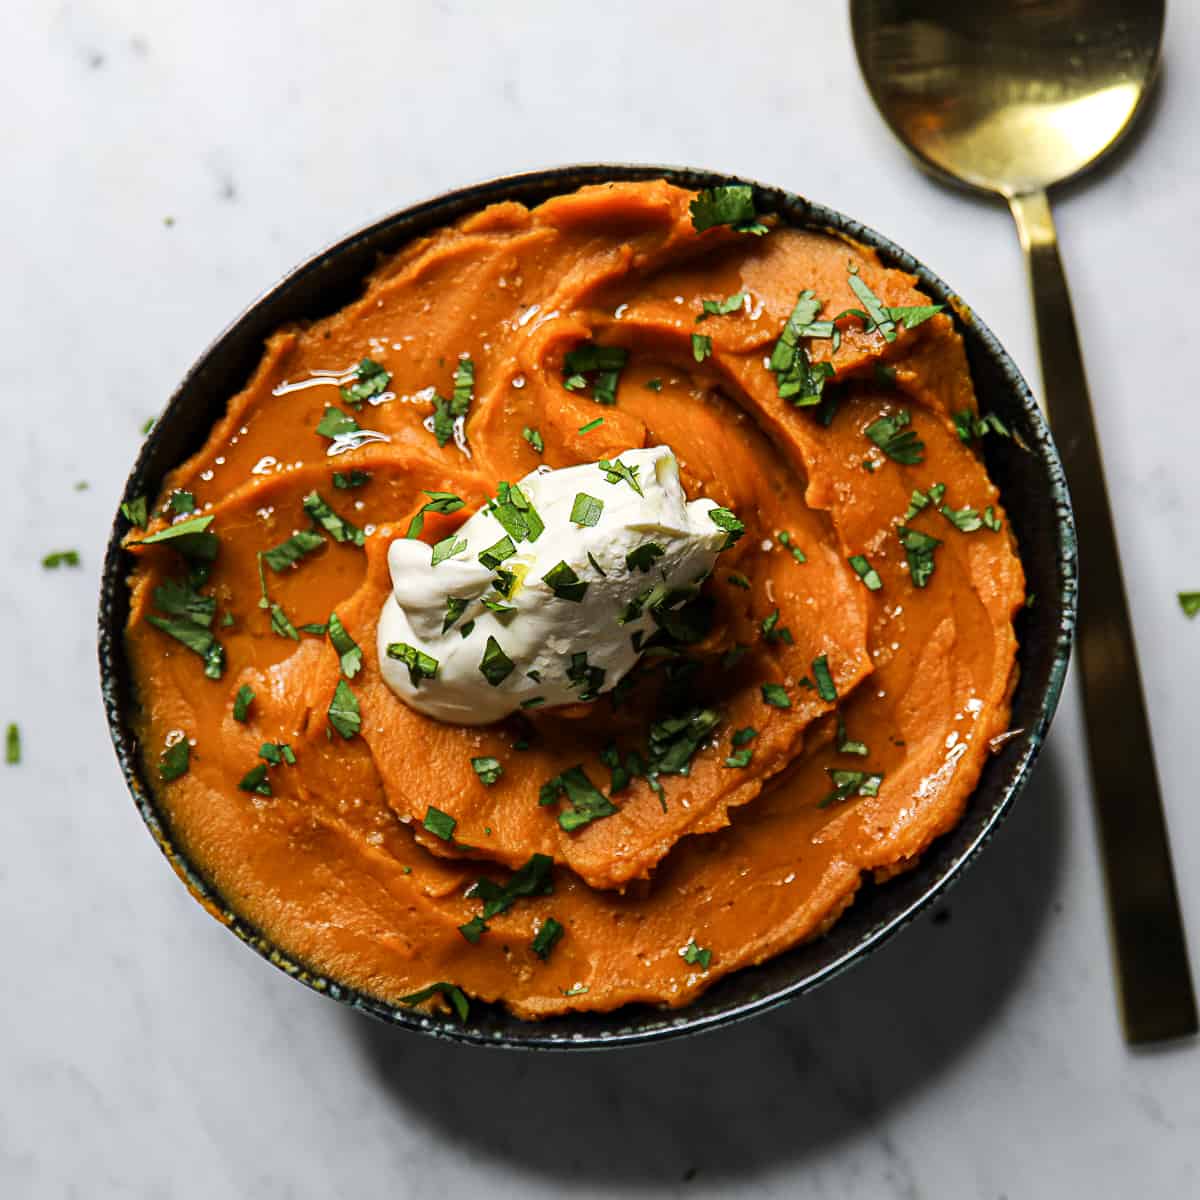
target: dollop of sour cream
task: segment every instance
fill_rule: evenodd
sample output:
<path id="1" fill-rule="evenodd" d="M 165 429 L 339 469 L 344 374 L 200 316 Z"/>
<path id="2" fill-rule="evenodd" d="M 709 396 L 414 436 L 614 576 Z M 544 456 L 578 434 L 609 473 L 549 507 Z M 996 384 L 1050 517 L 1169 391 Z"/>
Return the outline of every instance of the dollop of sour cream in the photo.
<path id="1" fill-rule="evenodd" d="M 659 597 L 696 586 L 710 573 L 729 536 L 719 508 L 711 499 L 686 500 L 674 452 L 667 446 L 625 451 L 614 459 L 556 470 L 543 466 L 518 482 L 519 492 L 505 503 L 505 487 L 436 550 L 416 539 L 398 538 L 387 552 L 393 590 L 384 604 L 378 628 L 378 655 L 383 679 L 403 701 L 427 715 L 456 724 L 485 725 L 522 708 L 568 705 L 612 689 L 635 664 L 658 626 L 651 611 Z"/>

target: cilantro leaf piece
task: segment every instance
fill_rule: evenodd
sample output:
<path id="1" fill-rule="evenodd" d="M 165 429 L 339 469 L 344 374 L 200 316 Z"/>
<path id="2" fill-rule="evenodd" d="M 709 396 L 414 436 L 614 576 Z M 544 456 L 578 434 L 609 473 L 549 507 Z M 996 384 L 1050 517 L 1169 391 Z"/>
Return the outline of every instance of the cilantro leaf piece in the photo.
<path id="1" fill-rule="evenodd" d="M 248 715 L 255 698 L 255 693 L 249 685 L 243 684 L 239 688 L 235 696 L 232 715 L 237 722 L 245 723 L 248 719 Z"/>
<path id="2" fill-rule="evenodd" d="M 800 293 L 768 360 L 768 369 L 776 375 L 777 392 L 781 398 L 791 400 L 796 407 L 810 407 L 820 403 L 825 383 L 835 372 L 831 363 L 812 364 L 801 340 L 806 337 L 830 336 L 834 329 L 828 322 L 816 323 L 815 318 L 822 305 L 810 288 Z"/>
<path id="3" fill-rule="evenodd" d="M 360 547 L 364 544 L 365 536 L 362 530 L 336 513 L 315 490 L 303 498 L 302 504 L 305 511 L 339 543 L 349 542 Z"/>
<path id="4" fill-rule="evenodd" d="M 268 777 L 268 765 L 263 762 L 255 765 L 242 777 L 238 784 L 240 790 L 268 797 L 274 795 Z"/>
<path id="5" fill-rule="evenodd" d="M 547 917 L 536 933 L 530 944 L 530 949 L 543 961 L 547 960 L 554 947 L 564 934 L 564 926 L 553 917 Z"/>
<path id="6" fill-rule="evenodd" d="M 1200 611 L 1200 592 L 1180 592 L 1178 595 L 1178 601 L 1183 612 L 1188 618 L 1194 618 Z"/>
<path id="7" fill-rule="evenodd" d="M 6 729 L 5 748 L 5 760 L 7 765 L 18 765 L 21 760 L 21 737 L 19 727 L 15 722 L 9 722 Z"/>
<path id="8" fill-rule="evenodd" d="M 489 931 L 489 927 L 481 916 L 477 915 L 462 925 L 458 926 L 458 931 L 470 943 L 477 944 L 484 933 Z"/>
<path id="9" fill-rule="evenodd" d="M 595 698 L 604 684 L 606 673 L 604 668 L 589 664 L 587 651 L 572 652 L 566 675 L 572 686 L 580 689 L 579 700 L 589 701 Z"/>
<path id="10" fill-rule="evenodd" d="M 502 766 L 497 758 L 484 756 L 471 757 L 471 765 L 476 774 L 485 786 L 491 786 L 497 782 L 504 772 Z"/>
<path id="11" fill-rule="evenodd" d="M 432 416 L 432 430 L 439 447 L 444 447 L 453 436 L 455 418 L 452 411 L 451 402 L 436 392 L 432 398 L 434 409 Z"/>
<path id="12" fill-rule="evenodd" d="M 464 598 L 450 596 L 446 597 L 446 609 L 441 632 L 446 634 L 460 618 L 470 602 L 469 598 Z"/>
<path id="13" fill-rule="evenodd" d="M 758 735 L 758 730 L 754 727 L 744 727 L 734 732 L 730 739 L 733 746 L 738 747 L 744 746 L 755 739 Z"/>
<path id="14" fill-rule="evenodd" d="M 658 543 L 651 541 L 643 543 L 627 553 L 625 560 L 627 569 L 631 572 L 636 570 L 647 574 L 655 562 L 666 556 L 666 550 Z"/>
<path id="15" fill-rule="evenodd" d="M 702 970 L 707 970 L 711 964 L 712 952 L 710 948 L 700 948 L 693 938 L 685 948 L 682 955 L 685 962 L 689 965 L 699 965 Z"/>
<path id="16" fill-rule="evenodd" d="M 586 434 L 598 428 L 604 424 L 604 418 L 598 417 L 586 423 L 576 431 L 580 434 Z"/>
<path id="17" fill-rule="evenodd" d="M 323 637 L 327 634 L 328 628 L 328 623 L 315 622 L 311 622 L 297 626 L 298 632 Z"/>
<path id="18" fill-rule="evenodd" d="M 319 532 L 312 530 L 301 530 L 278 545 L 263 552 L 263 559 L 276 573 L 280 573 L 293 565 L 306 555 L 324 545 L 324 538 Z"/>
<path id="19" fill-rule="evenodd" d="M 638 481 L 639 466 L 629 467 L 619 459 L 611 460 L 604 459 L 599 462 L 598 467 L 605 475 L 605 482 L 614 485 L 624 481 L 640 496 L 645 496 Z"/>
<path id="20" fill-rule="evenodd" d="M 691 333 L 691 342 L 693 357 L 697 363 L 701 363 L 712 355 L 712 336 Z"/>
<path id="21" fill-rule="evenodd" d="M 864 555 L 853 555 L 848 558 L 849 564 L 866 587 L 873 592 L 882 589 L 882 581 L 877 571 Z"/>
<path id="22" fill-rule="evenodd" d="M 196 502 L 193 492 L 182 490 L 177 490 L 169 497 L 169 503 L 173 513 L 177 515 L 186 515 L 196 510 Z"/>
<path id="23" fill-rule="evenodd" d="M 530 501 L 519 486 L 502 481 L 497 486 L 497 497 L 489 503 L 489 511 L 514 542 L 526 541 L 535 543 L 544 531 L 544 524 Z"/>
<path id="24" fill-rule="evenodd" d="M 966 444 L 989 433 L 1009 438 L 1014 437 L 1001 418 L 995 412 L 978 415 L 968 409 L 953 413 L 953 419 L 958 437 Z"/>
<path id="25" fill-rule="evenodd" d="M 1003 527 L 1003 523 L 996 515 L 994 506 L 989 505 L 984 511 L 982 515 L 982 521 L 985 527 L 994 532 L 999 532 Z"/>
<path id="26" fill-rule="evenodd" d="M 67 566 L 76 567 L 80 565 L 80 557 L 77 551 L 73 550 L 51 552 L 42 558 L 42 567 L 48 569 L 56 569 L 61 566 Z"/>
<path id="27" fill-rule="evenodd" d="M 694 229 L 699 233 L 720 225 L 729 225 L 736 231 L 760 236 L 768 231 L 766 226 L 758 220 L 752 188 L 746 184 L 720 186 L 703 190 L 691 201 L 689 209 Z"/>
<path id="28" fill-rule="evenodd" d="M 460 627 L 460 635 L 464 640 L 469 637 L 474 628 L 476 623 L 474 619 L 472 619 Z"/>
<path id="29" fill-rule="evenodd" d="M 807 558 L 804 552 L 798 547 L 794 546 L 792 536 L 788 531 L 779 531 L 776 536 L 781 545 L 788 549 L 795 561 L 802 564 L 807 562 Z"/>
<path id="30" fill-rule="evenodd" d="M 490 547 L 481 552 L 477 557 L 479 562 L 488 569 L 495 569 L 502 563 L 516 554 L 516 548 L 511 537 L 507 535 Z"/>
<path id="31" fill-rule="evenodd" d="M 725 758 L 724 765 L 728 768 L 744 768 L 750 765 L 753 758 L 754 751 L 749 748 L 743 748 L 733 752 Z"/>
<path id="32" fill-rule="evenodd" d="M 210 515 L 191 518 L 166 528 L 130 544 L 135 545 L 150 545 L 170 542 L 184 557 L 200 561 L 212 561 L 216 556 L 219 544 L 216 535 L 207 531 L 214 518 Z"/>
<path id="33" fill-rule="evenodd" d="M 921 463 L 924 457 L 924 444 L 913 430 L 905 428 L 911 420 L 908 410 L 902 409 L 893 414 L 881 416 L 865 428 L 866 436 L 889 457 L 905 465 L 915 465 Z"/>
<path id="34" fill-rule="evenodd" d="M 575 571 L 564 561 L 560 561 L 541 578 L 557 598 L 574 602 L 581 602 L 589 587 L 589 582 L 581 580 Z"/>
<path id="35" fill-rule="evenodd" d="M 940 482 L 933 484 L 925 493 L 915 488 L 911 494 L 910 504 L 901 520 L 906 523 L 919 513 L 931 505 L 939 506 L 946 490 L 946 485 Z"/>
<path id="36" fill-rule="evenodd" d="M 838 694 L 829 669 L 827 655 L 822 655 L 815 658 L 812 663 L 812 670 L 818 695 L 824 701 L 831 703 L 837 700 Z"/>
<path id="37" fill-rule="evenodd" d="M 727 549 L 737 542 L 745 532 L 745 525 L 736 514 L 729 509 L 721 507 L 708 510 L 709 519 L 719 528 L 726 531 L 727 537 L 722 549 Z"/>
<path id="38" fill-rule="evenodd" d="M 873 328 L 881 334 L 888 343 L 896 339 L 896 324 L 889 311 L 858 273 L 856 269 L 852 269 L 848 278 L 849 285 L 865 308 L 868 316 L 868 329 Z"/>
<path id="39" fill-rule="evenodd" d="M 333 486 L 339 490 L 348 490 L 363 486 L 370 481 L 371 477 L 370 473 L 362 470 L 354 469 L 348 472 L 334 472 L 332 478 Z"/>
<path id="40" fill-rule="evenodd" d="M 855 796 L 864 797 L 872 797 L 877 795 L 883 778 L 882 774 L 863 771 L 826 768 L 834 789 L 819 802 L 819 808 L 825 808 Z"/>
<path id="41" fill-rule="evenodd" d="M 455 417 L 465 416 L 473 399 L 473 392 L 475 381 L 475 369 L 473 361 L 468 355 L 461 355 L 453 377 L 454 388 L 451 401 L 452 413 Z"/>
<path id="42" fill-rule="evenodd" d="M 785 709 L 792 708 L 792 702 L 785 688 L 781 685 L 774 683 L 763 683 L 760 688 L 763 701 L 770 706 Z"/>
<path id="43" fill-rule="evenodd" d="M 286 743 L 279 743 L 265 742 L 260 747 L 259 756 L 271 765 L 279 765 L 283 763 L 290 765 L 294 765 L 296 761 L 296 756 L 290 745 Z"/>
<path id="44" fill-rule="evenodd" d="M 571 832 L 601 818 L 615 814 L 619 809 L 594 786 L 581 765 L 576 765 L 549 780 L 541 786 L 538 803 L 544 806 L 553 804 L 561 797 L 565 797 L 569 807 L 559 813 L 558 822 L 563 831 Z"/>
<path id="45" fill-rule="evenodd" d="M 924 306 L 912 306 L 890 307 L 886 310 L 889 316 L 894 322 L 903 324 L 906 329 L 913 329 L 944 310 L 944 305 L 926 305 Z"/>
<path id="46" fill-rule="evenodd" d="M 341 386 L 340 393 L 342 400 L 355 407 L 360 407 L 363 402 L 385 392 L 391 379 L 391 375 L 382 365 L 368 357 L 364 357 L 355 368 L 356 381 L 348 386 Z"/>
<path id="47" fill-rule="evenodd" d="M 922 588 L 926 586 L 935 569 L 934 550 L 943 543 L 938 539 L 907 526 L 900 526 L 898 530 L 899 539 L 906 552 L 911 579 L 915 587 Z"/>
<path id="48" fill-rule="evenodd" d="M 837 721 L 836 747 L 839 753 L 855 755 L 865 757 L 869 754 L 868 748 L 863 742 L 849 740 L 843 717 L 839 714 Z"/>
<path id="49" fill-rule="evenodd" d="M 602 578 L 607 578 L 607 573 L 596 559 L 592 553 L 588 550 L 587 557 L 590 564 Z"/>
<path id="50" fill-rule="evenodd" d="M 225 661 L 224 649 L 210 630 L 186 617 L 162 617 L 151 615 L 146 618 L 149 623 L 175 639 L 204 659 L 204 674 L 210 679 L 218 679 L 223 672 Z"/>
<path id="51" fill-rule="evenodd" d="M 423 827 L 429 832 L 443 841 L 451 842 L 457 822 L 455 818 L 430 804 L 422 822 Z"/>
<path id="52" fill-rule="evenodd" d="M 731 572 L 727 577 L 727 582 L 731 585 L 745 590 L 749 590 L 751 586 L 750 582 L 745 576 L 735 572 Z"/>
<path id="53" fill-rule="evenodd" d="M 431 498 L 425 503 L 412 518 L 404 536 L 408 539 L 417 538 L 423 529 L 425 512 L 448 514 L 458 511 L 463 507 L 465 502 L 458 496 L 452 493 L 424 490 L 423 493 Z"/>
<path id="54" fill-rule="evenodd" d="M 938 510 L 944 518 L 962 532 L 968 533 L 977 531 L 983 527 L 983 519 L 979 511 L 969 506 L 956 510 L 947 505 L 941 505 Z"/>
<path id="55" fill-rule="evenodd" d="M 465 1023 L 469 1014 L 469 1003 L 464 993 L 456 985 L 443 981 L 439 981 L 411 994 L 397 998 L 399 1003 L 409 1007 L 415 1006 L 437 995 L 443 996 L 449 1003 L 460 1021 Z"/>
<path id="56" fill-rule="evenodd" d="M 455 534 L 451 535 L 435 544 L 432 548 L 431 566 L 436 566 L 462 552 L 467 548 L 467 541 L 463 538 L 458 538 Z"/>
<path id="57" fill-rule="evenodd" d="M 344 739 L 349 740 L 359 733 L 362 724 L 360 708 L 357 697 L 344 679 L 339 680 L 327 712 L 327 718 L 330 724 Z"/>
<path id="58" fill-rule="evenodd" d="M 527 426 L 522 429 L 522 436 L 526 442 L 530 445 L 537 454 L 541 455 L 544 451 L 544 441 L 542 436 L 537 429 Z"/>
<path id="59" fill-rule="evenodd" d="M 498 687 L 513 671 L 514 665 L 494 637 L 489 635 L 479 667 L 480 672 L 492 687 Z"/>
<path id="60" fill-rule="evenodd" d="M 339 654 L 342 673 L 348 679 L 353 679 L 362 667 L 363 661 L 362 650 L 349 633 L 336 613 L 331 613 L 327 626 L 328 636 L 335 650 Z"/>
<path id="61" fill-rule="evenodd" d="M 563 363 L 564 387 L 568 390 L 577 391 L 587 386 L 587 376 L 592 375 L 592 399 L 599 404 L 610 406 L 616 403 L 616 395 L 620 374 L 628 360 L 628 351 L 622 347 L 602 346 L 592 342 L 584 342 L 565 354 Z"/>
<path id="62" fill-rule="evenodd" d="M 691 759 L 720 722 L 720 714 L 714 708 L 694 707 L 679 715 L 660 720 L 651 725 L 647 744 L 648 760 L 648 775 L 652 778 L 658 775 L 689 775 Z"/>
<path id="63" fill-rule="evenodd" d="M 663 379 L 655 377 L 646 381 L 643 386 L 647 389 L 657 393 L 661 393 L 663 386 Z"/>
<path id="64" fill-rule="evenodd" d="M 594 526 L 599 522 L 604 506 L 603 501 L 586 493 L 581 492 L 576 495 L 570 515 L 570 521 L 581 526 L 590 527 Z"/>
<path id="65" fill-rule="evenodd" d="M 742 308 L 747 298 L 747 292 L 740 291 L 720 301 L 708 300 L 702 300 L 702 312 L 695 318 L 697 324 L 712 316 L 730 315 Z"/>
<path id="66" fill-rule="evenodd" d="M 148 522 L 148 507 L 146 495 L 140 495 L 131 500 L 120 505 L 120 511 L 132 525 L 144 529 Z"/>
<path id="67" fill-rule="evenodd" d="M 160 757 L 158 765 L 159 776 L 165 783 L 180 777 L 188 771 L 190 763 L 190 746 L 186 737 L 181 739 L 166 747 Z"/>
<path id="68" fill-rule="evenodd" d="M 408 667 L 412 686 L 419 687 L 422 679 L 432 679 L 436 677 L 439 667 L 438 660 L 409 644 L 401 642 L 387 644 L 386 653 L 388 658 L 402 662 Z"/>
<path id="69" fill-rule="evenodd" d="M 298 632 L 283 608 L 277 603 L 271 603 L 270 608 L 270 622 L 272 631 L 279 636 L 291 638 L 296 641 L 300 640 Z"/>
<path id="70" fill-rule="evenodd" d="M 359 431 L 361 427 L 355 419 L 335 406 L 327 406 L 319 423 L 316 428 L 316 434 L 332 440 L 345 434 Z"/>
<path id="71" fill-rule="evenodd" d="M 523 865 L 514 872 L 504 884 L 499 884 L 486 877 L 479 877 L 467 892 L 468 897 L 481 899 L 484 903 L 481 915 L 485 921 L 508 911 L 518 899 L 553 893 L 553 859 L 546 854 L 534 853 Z"/>
<path id="72" fill-rule="evenodd" d="M 793 644 L 793 636 L 789 629 L 777 627 L 781 616 L 778 606 L 773 612 L 763 619 L 760 626 L 764 639 L 769 642 L 780 641 Z"/>

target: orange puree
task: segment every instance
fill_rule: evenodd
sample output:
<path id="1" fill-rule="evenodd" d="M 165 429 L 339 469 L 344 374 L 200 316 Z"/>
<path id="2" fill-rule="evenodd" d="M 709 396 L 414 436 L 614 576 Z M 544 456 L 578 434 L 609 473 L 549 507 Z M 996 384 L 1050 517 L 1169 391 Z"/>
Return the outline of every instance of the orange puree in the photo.
<path id="1" fill-rule="evenodd" d="M 174 471 L 150 510 L 149 535 L 211 516 L 198 542 L 186 539 L 136 546 L 128 639 L 148 774 L 157 779 L 164 749 L 186 736 L 188 768 L 158 789 L 176 840 L 234 908 L 292 956 L 331 977 L 393 1002 L 442 980 L 529 1018 L 643 1001 L 681 1006 L 718 978 L 822 932 L 851 900 L 864 874 L 901 870 L 960 818 L 994 737 L 1007 726 L 1024 577 L 996 490 L 953 416 L 976 407 L 962 343 L 946 314 L 871 315 L 863 291 L 889 310 L 927 305 L 912 277 L 883 267 L 869 250 L 837 237 L 774 225 L 761 237 L 723 224 L 698 233 L 688 209 L 694 193 L 658 181 L 590 187 L 534 208 L 500 203 L 414 244 L 380 266 L 357 301 L 334 316 L 274 334 L 257 371 L 196 455 Z M 683 636 L 666 631 L 616 695 L 472 728 L 443 724 L 408 707 L 381 681 L 375 625 L 390 585 L 386 552 L 434 490 L 460 496 L 460 510 L 425 514 L 422 540 L 439 542 L 497 492 L 542 464 L 560 468 L 664 443 L 675 450 L 688 498 L 709 497 L 738 515 L 746 533 L 720 555 Z M 804 289 L 836 323 L 801 342 L 812 363 L 833 368 L 819 405 L 796 407 L 768 361 Z M 596 403 L 596 377 L 565 388 L 564 356 L 587 342 L 627 351 L 613 406 Z M 617 810 L 568 831 L 558 819 L 571 802 L 542 785 L 577 766 Z M 697 713 L 715 721 L 679 774 L 655 774 L 648 743 Z M 440 446 L 430 416 L 449 399 L 464 355 L 475 368 L 465 423 Z M 537 883 L 484 922 L 475 921 L 494 888 L 527 863 Z M 385 439 L 330 438 L 328 406 Z M 293 565 L 258 557 L 304 530 L 316 530 Z M 362 655 L 361 668 L 322 630 L 334 612 Z M 192 643 L 184 644 L 148 618 L 187 623 L 192 610 Z M 697 323 L 704 302 L 741 294 L 746 298 Z M 613 792 L 611 762 L 634 765 L 634 778 Z M 496 759 L 502 773 L 489 784 L 471 759 Z M 224 650 L 204 673 L 207 637 Z"/>

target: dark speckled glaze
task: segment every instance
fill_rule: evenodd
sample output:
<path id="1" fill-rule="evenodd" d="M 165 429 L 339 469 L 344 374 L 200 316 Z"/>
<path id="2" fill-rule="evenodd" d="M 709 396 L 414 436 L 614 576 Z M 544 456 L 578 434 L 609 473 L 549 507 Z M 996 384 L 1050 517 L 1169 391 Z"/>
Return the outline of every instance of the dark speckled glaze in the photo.
<path id="1" fill-rule="evenodd" d="M 1000 438 L 985 439 L 987 464 L 1019 541 L 1029 589 L 1037 603 L 1018 617 L 1020 681 L 1015 692 L 1011 725 L 1024 731 L 989 760 L 961 823 L 927 850 L 916 868 L 880 887 L 869 884 L 827 935 L 719 981 L 691 1005 L 674 1011 L 632 1005 L 608 1014 L 581 1014 L 534 1023 L 518 1020 L 498 1007 L 473 1002 L 468 1022 L 398 1007 L 330 979 L 294 960 L 227 907 L 219 893 L 173 845 L 169 826 L 143 774 L 136 738 L 127 719 L 134 703 L 122 632 L 128 617 L 127 563 L 119 542 L 128 524 L 117 515 L 105 559 L 99 609 L 99 656 L 104 704 L 117 756 L 139 811 L 173 868 L 196 898 L 257 953 L 313 989 L 403 1029 L 474 1044 L 538 1049 L 615 1047 L 708 1030 L 768 1010 L 833 978 L 888 939 L 948 887 L 987 842 L 1028 778 L 1059 700 L 1070 651 L 1075 612 L 1076 570 L 1074 526 L 1067 489 L 1052 438 L 1023 377 L 990 331 L 940 278 L 884 237 L 846 216 L 781 189 L 754 184 L 758 207 L 794 226 L 836 231 L 875 249 L 885 264 L 913 273 L 933 300 L 950 305 L 965 342 L 981 409 L 995 411 L 1020 435 L 1028 451 Z M 600 164 L 549 169 L 474 185 L 411 207 L 350 236 L 301 265 L 244 312 L 205 352 L 187 374 L 144 444 L 126 484 L 124 499 L 157 494 L 167 471 L 195 452 L 260 360 L 265 339 L 283 323 L 333 313 L 355 298 L 376 261 L 419 236 L 494 202 L 511 199 L 531 204 L 593 182 L 663 178 L 691 189 L 745 181 L 710 171 L 674 167 Z"/>

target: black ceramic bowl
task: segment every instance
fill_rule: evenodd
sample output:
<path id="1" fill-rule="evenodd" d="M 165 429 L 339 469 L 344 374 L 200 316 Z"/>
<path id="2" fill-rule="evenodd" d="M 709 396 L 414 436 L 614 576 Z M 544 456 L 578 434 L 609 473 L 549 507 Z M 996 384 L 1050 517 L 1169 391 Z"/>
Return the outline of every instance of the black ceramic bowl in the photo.
<path id="1" fill-rule="evenodd" d="M 810 990 L 863 958 L 918 914 L 978 854 L 1027 780 L 1058 702 L 1070 650 L 1075 610 L 1076 571 L 1074 529 L 1067 489 L 1052 438 L 1021 374 L 989 330 L 944 282 L 894 243 L 846 216 L 781 189 L 754 184 L 757 206 L 794 226 L 837 231 L 875 249 L 885 264 L 915 274 L 925 292 L 952 310 L 965 342 L 981 410 L 997 412 L 1028 448 L 987 438 L 987 462 L 1019 541 L 1029 589 L 1038 599 L 1018 620 L 1020 680 L 1013 701 L 1012 726 L 1024 731 L 989 760 L 960 824 L 926 851 L 916 868 L 883 886 L 868 885 L 828 934 L 768 961 L 725 977 L 685 1009 L 667 1010 L 633 1005 L 605 1015 L 581 1014 L 534 1023 L 518 1020 L 500 1008 L 473 1002 L 467 1023 L 400 1007 L 339 983 L 294 960 L 231 910 L 220 894 L 173 844 L 171 829 L 142 771 L 140 751 L 128 718 L 135 703 L 122 638 L 128 615 L 127 568 L 120 540 L 128 524 L 117 515 L 105 559 L 99 613 L 99 650 L 103 696 L 115 749 L 135 802 L 160 847 L 186 886 L 239 937 L 271 962 L 315 990 L 402 1028 L 476 1044 L 532 1048 L 604 1048 L 698 1032 L 750 1016 Z M 593 182 L 663 178 L 692 189 L 745 181 L 708 171 L 672 167 L 599 164 L 545 170 L 466 187 L 388 217 L 338 243 L 297 268 L 250 307 L 205 351 L 183 380 L 145 443 L 126 485 L 124 499 L 157 494 L 166 472 L 198 450 L 231 396 L 243 387 L 259 361 L 266 337 L 284 323 L 333 313 L 355 298 L 378 260 L 419 236 L 494 202 L 511 199 L 531 204 Z"/>

